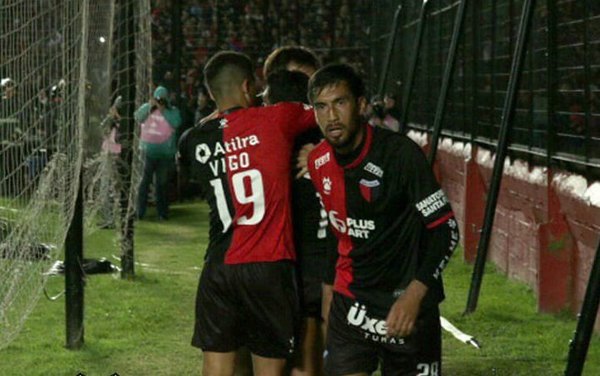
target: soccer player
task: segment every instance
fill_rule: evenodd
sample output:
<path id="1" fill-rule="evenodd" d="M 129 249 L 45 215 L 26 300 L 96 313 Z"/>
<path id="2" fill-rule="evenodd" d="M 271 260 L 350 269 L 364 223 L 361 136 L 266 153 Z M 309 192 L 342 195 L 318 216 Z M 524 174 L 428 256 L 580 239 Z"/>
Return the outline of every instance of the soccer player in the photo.
<path id="1" fill-rule="evenodd" d="M 371 127 L 362 122 L 359 114 L 367 104 L 362 80 L 349 65 L 336 64 L 324 67 L 315 73 L 309 83 L 309 98 L 314 107 L 318 124 L 326 140 L 310 153 L 308 165 L 312 181 L 321 196 L 334 232 L 338 239 L 338 259 L 327 337 L 326 370 L 332 375 L 366 375 L 376 371 L 380 359 L 382 375 L 441 375 L 441 332 L 438 305 L 444 297 L 441 274 L 458 241 L 457 225 L 451 208 L 420 148 L 407 137 L 385 129 Z"/>
<path id="2" fill-rule="evenodd" d="M 309 151 L 322 140 L 322 136 L 317 128 L 306 132 L 297 138 L 296 147 L 298 158 L 296 177 L 293 183 L 293 211 L 296 247 L 300 274 L 299 288 L 301 299 L 301 313 L 304 319 L 300 336 L 300 348 L 293 362 L 292 376 L 323 374 L 322 357 L 327 319 L 333 291 L 333 282 L 337 257 L 335 238 L 327 228 L 327 221 L 314 188 L 310 182 L 306 167 L 306 159 Z M 262 70 L 267 80 L 266 99 L 273 103 L 279 101 L 306 101 L 306 83 L 301 82 L 303 78 L 297 73 L 303 73 L 308 77 L 312 76 L 321 65 L 319 59 L 312 50 L 302 46 L 286 46 L 275 49 L 266 59 Z M 287 75 L 285 71 L 295 72 Z"/>
<path id="3" fill-rule="evenodd" d="M 272 73 L 278 70 L 299 71 L 311 77 L 321 65 L 320 61 L 313 51 L 303 46 L 284 46 L 276 49 L 266 58 L 263 68 L 263 75 L 265 79 Z"/>
<path id="4" fill-rule="evenodd" d="M 275 106 L 251 108 L 255 95 L 254 67 L 247 55 L 233 52 L 219 52 L 207 62 L 204 71 L 206 85 L 219 110 L 219 115 L 214 119 L 188 130 L 180 141 L 180 163 L 198 180 L 210 207 L 210 236 L 205 263 L 200 279 L 196 303 L 196 323 L 192 344 L 203 349 L 203 375 L 233 375 L 237 349 L 244 345 L 252 352 L 254 375 L 281 375 L 286 359 L 293 355 L 295 342 L 294 333 L 298 309 L 294 263 L 295 256 L 292 229 L 290 199 L 291 153 L 295 136 L 317 125 L 311 107 L 300 103 L 282 103 Z"/>
<path id="5" fill-rule="evenodd" d="M 300 309 L 303 320 L 300 333 L 300 345 L 292 364 L 291 374 L 295 376 L 300 375 L 319 375 L 323 374 L 324 333 L 322 329 L 321 308 L 321 287 L 326 271 L 328 250 L 335 252 L 336 248 L 336 241 L 333 235 L 327 229 L 327 218 L 308 175 L 306 174 L 300 178 L 292 181 L 292 199 L 294 231 L 299 277 Z M 300 71 L 277 70 L 267 76 L 267 84 L 264 94 L 264 101 L 268 104 L 273 104 L 281 102 L 302 102 L 307 100 L 308 77 Z M 305 132 L 296 139 L 294 151 L 308 143 L 317 144 L 323 138 L 317 127 Z"/>

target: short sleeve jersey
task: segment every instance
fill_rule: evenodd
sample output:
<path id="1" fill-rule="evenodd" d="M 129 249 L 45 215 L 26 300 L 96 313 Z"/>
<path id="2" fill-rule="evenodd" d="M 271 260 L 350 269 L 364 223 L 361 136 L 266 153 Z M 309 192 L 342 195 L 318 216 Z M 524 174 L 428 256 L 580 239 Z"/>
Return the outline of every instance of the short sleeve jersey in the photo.
<path id="1" fill-rule="evenodd" d="M 337 241 L 329 229 L 326 213 L 320 202 L 320 198 L 307 173 L 302 178 L 292 180 L 292 198 L 295 244 L 300 268 L 304 274 L 321 278 L 325 275 L 326 262 L 327 252 L 336 252 Z M 322 140 L 322 134 L 318 128 L 314 128 L 300 135 L 296 140 L 296 150 L 308 143 L 317 144 Z"/>
<path id="2" fill-rule="evenodd" d="M 448 249 L 439 250 L 439 254 L 429 266 L 426 261 L 426 249 L 423 245 L 428 230 L 445 223 L 454 217 L 451 208 L 420 148 L 409 138 L 391 131 L 366 125 L 366 133 L 362 147 L 355 159 L 343 166 L 338 163 L 338 156 L 327 142 L 322 143 L 309 154 L 309 171 L 314 185 L 321 195 L 330 223 L 337 238 L 339 258 L 336 266 L 335 291 L 366 304 L 382 315 L 386 314 L 395 300 L 413 279 L 432 280 L 425 300 L 436 304 L 444 298 L 440 274 L 447 260 Z M 451 240 L 450 251 L 456 246 L 457 238 Z"/>
<path id="3" fill-rule="evenodd" d="M 230 264 L 295 260 L 290 200 L 291 170 L 291 154 L 295 137 L 302 132 L 316 126 L 312 107 L 297 103 L 281 103 L 273 106 L 238 109 L 187 131 L 182 135 L 179 145 L 179 162 L 188 169 L 191 178 L 199 182 L 210 207 L 210 224 L 209 243 L 205 257 Z"/>

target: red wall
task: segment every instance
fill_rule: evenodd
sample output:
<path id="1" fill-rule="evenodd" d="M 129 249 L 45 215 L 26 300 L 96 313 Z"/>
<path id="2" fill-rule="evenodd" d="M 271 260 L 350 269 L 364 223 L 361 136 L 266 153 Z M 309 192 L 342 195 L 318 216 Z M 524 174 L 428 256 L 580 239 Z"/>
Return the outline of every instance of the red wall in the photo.
<path id="1" fill-rule="evenodd" d="M 505 167 L 490 245 L 488 259 L 509 277 L 525 283 L 533 289 L 537 297 L 539 310 L 545 312 L 556 312 L 567 309 L 576 314 L 580 310 L 600 236 L 600 207 L 594 206 L 573 194 L 561 181 L 568 173 L 561 171 L 550 171 L 538 169 L 537 180 L 514 171 L 531 171 L 531 167 L 520 161 L 516 161 Z M 492 172 L 492 163 L 484 157 L 487 151 L 463 149 L 459 144 L 453 146 L 449 140 L 444 140 L 437 155 L 435 170 L 446 193 L 452 203 L 460 228 L 465 260 L 474 262 L 484 215 L 486 197 Z M 600 331 L 600 313 L 596 321 L 596 329 Z"/>

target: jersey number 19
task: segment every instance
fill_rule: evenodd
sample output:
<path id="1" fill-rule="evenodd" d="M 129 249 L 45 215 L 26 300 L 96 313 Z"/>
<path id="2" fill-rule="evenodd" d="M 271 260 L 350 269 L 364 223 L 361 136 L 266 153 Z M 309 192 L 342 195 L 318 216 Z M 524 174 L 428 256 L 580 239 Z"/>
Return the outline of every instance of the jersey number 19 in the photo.
<path id="1" fill-rule="evenodd" d="M 239 225 L 253 225 L 257 224 L 263 219 L 265 212 L 265 203 L 263 183 L 261 172 L 255 169 L 251 169 L 233 174 L 231 179 L 232 183 L 232 190 L 236 201 L 241 205 L 253 205 L 252 210 L 252 215 L 249 217 L 244 215 L 239 217 L 236 222 Z M 223 225 L 223 232 L 224 234 L 232 223 L 232 218 L 228 208 L 224 188 L 221 179 L 217 178 L 210 181 L 214 191 L 217 207 L 220 219 Z M 250 186 L 248 191 L 244 183 L 246 179 L 250 179 Z"/>

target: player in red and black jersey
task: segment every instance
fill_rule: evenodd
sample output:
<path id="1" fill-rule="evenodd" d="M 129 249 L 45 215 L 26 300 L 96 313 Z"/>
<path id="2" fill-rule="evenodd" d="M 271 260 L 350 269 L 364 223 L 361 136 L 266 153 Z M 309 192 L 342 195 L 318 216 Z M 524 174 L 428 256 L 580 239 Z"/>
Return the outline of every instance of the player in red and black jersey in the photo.
<path id="1" fill-rule="evenodd" d="M 371 374 L 382 359 L 382 375 L 441 375 L 441 334 L 438 305 L 444 298 L 441 274 L 459 239 L 456 222 L 451 208 L 420 148 L 407 137 L 384 129 L 370 127 L 361 121 L 359 114 L 366 104 L 363 83 L 350 66 L 339 64 L 322 68 L 309 81 L 309 97 L 314 107 L 317 120 L 326 140 L 310 153 L 308 165 L 311 178 L 322 199 L 338 242 L 339 259 L 336 267 L 335 292 L 329 319 L 326 368 L 331 375 Z"/>
<path id="2" fill-rule="evenodd" d="M 250 59 L 245 55 L 232 52 L 221 52 L 210 59 L 204 70 L 206 84 L 219 109 L 219 117 L 188 130 L 182 137 L 179 145 L 180 162 L 199 183 L 210 206 L 210 238 L 197 295 L 195 331 L 192 344 L 203 349 L 203 374 L 234 374 L 235 350 L 244 345 L 253 353 L 254 373 L 258 375 L 279 375 L 294 349 L 294 332 L 297 316 L 297 295 L 293 262 L 295 258 L 290 201 L 291 154 L 295 136 L 315 126 L 314 114 L 309 106 L 298 103 L 282 103 L 274 106 L 250 108 L 255 96 L 253 69 Z"/>
<path id="3" fill-rule="evenodd" d="M 293 360 L 290 375 L 295 376 L 307 375 L 316 376 L 323 374 L 323 366 L 324 336 L 322 314 L 322 284 L 326 280 L 328 253 L 336 251 L 337 241 L 329 229 L 325 210 L 321 206 L 320 201 L 307 173 L 301 173 L 292 181 L 292 207 L 294 230 L 294 237 L 297 255 L 298 282 L 300 297 L 300 314 L 303 319 L 299 336 L 299 349 Z M 300 71 L 277 70 L 268 75 L 266 88 L 262 95 L 266 104 L 284 102 L 307 102 L 308 77 Z M 295 139 L 295 151 L 308 144 L 317 145 L 322 139 L 322 133 L 316 127 L 303 133 Z"/>

